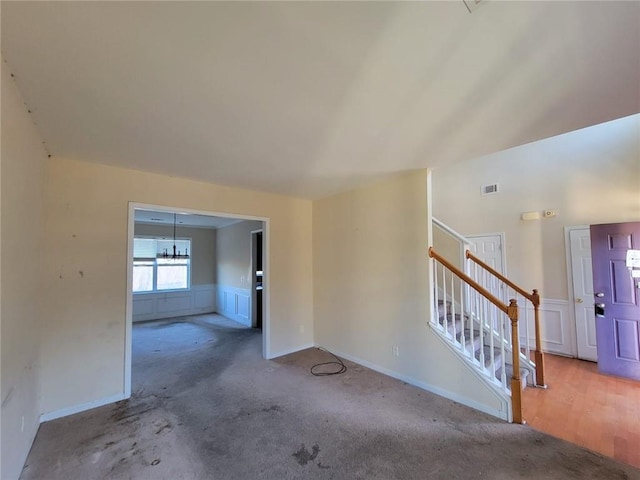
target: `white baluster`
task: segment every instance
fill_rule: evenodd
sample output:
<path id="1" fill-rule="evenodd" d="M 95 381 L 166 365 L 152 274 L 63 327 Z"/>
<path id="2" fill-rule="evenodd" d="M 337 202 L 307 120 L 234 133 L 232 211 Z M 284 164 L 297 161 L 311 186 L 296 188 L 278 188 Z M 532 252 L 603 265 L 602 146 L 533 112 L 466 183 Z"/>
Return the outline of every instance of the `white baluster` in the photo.
<path id="1" fill-rule="evenodd" d="M 461 317 L 461 341 L 462 349 L 466 354 L 466 349 L 465 326 L 465 310 L 463 306 L 467 304 L 464 295 L 464 282 L 460 282 L 460 297 L 461 313 L 460 311 Z M 468 313 L 468 308 L 467 311 Z"/>
<path id="2" fill-rule="evenodd" d="M 455 300 L 455 296 L 454 275 L 452 274 L 450 275 L 451 281 L 451 311 L 452 325 L 453 338 L 455 341 L 457 332 L 456 329 L 456 319 Z"/>

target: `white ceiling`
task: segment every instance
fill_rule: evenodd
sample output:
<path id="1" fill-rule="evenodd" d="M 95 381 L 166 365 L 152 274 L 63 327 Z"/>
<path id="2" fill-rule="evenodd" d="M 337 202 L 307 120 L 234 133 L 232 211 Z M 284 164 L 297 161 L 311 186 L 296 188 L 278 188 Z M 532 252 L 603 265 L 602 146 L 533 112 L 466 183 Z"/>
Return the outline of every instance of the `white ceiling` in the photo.
<path id="1" fill-rule="evenodd" d="M 332 194 L 389 174 L 463 160 L 640 112 L 640 2 L 485 2 L 470 15 L 462 1 L 443 2 L 2 2 L 2 53 L 52 155 L 198 179 L 217 183 L 311 198 Z"/>
<path id="2" fill-rule="evenodd" d="M 222 228 L 242 221 L 241 219 L 211 216 L 190 214 L 178 213 L 175 218 L 177 227 L 184 226 L 212 229 Z M 174 222 L 174 216 L 173 212 L 153 211 L 137 209 L 136 208 L 134 218 L 135 223 L 158 225 L 173 226 Z"/>

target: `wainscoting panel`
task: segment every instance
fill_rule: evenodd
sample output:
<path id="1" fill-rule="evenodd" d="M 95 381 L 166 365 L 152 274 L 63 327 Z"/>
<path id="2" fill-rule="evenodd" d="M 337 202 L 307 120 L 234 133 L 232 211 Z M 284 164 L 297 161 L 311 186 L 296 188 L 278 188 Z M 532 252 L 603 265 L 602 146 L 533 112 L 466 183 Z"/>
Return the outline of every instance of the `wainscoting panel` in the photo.
<path id="1" fill-rule="evenodd" d="M 210 286 L 214 288 L 201 289 L 199 288 L 194 291 L 194 307 L 200 309 L 204 309 L 215 308 L 215 286 Z"/>
<path id="2" fill-rule="evenodd" d="M 225 285 L 217 285 L 217 297 L 218 313 L 230 319 L 251 327 L 251 289 L 238 288 Z"/>
<path id="3" fill-rule="evenodd" d="M 212 313 L 216 311 L 216 286 L 213 284 L 200 285 L 192 286 L 190 290 L 184 291 L 157 293 L 142 293 L 133 295 L 133 322 L 143 321 L 166 318 L 177 316 L 183 316 L 207 313 Z"/>
<path id="4" fill-rule="evenodd" d="M 539 308 L 542 334 L 542 346 L 544 351 L 564 355 L 573 356 L 573 350 L 571 338 L 569 307 L 567 300 L 545 299 L 541 299 L 541 304 Z M 526 313 L 528 320 L 530 344 L 535 347 L 535 323 L 534 311 L 530 304 L 526 309 Z M 525 321 L 525 313 L 521 307 L 519 314 L 519 322 L 522 327 Z M 521 334 L 521 344 L 525 340 Z"/>

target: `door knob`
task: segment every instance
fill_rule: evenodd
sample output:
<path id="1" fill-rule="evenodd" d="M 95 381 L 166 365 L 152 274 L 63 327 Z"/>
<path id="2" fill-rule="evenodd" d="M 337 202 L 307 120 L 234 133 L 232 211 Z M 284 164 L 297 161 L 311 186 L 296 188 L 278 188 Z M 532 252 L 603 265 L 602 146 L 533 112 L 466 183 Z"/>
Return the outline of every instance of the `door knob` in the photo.
<path id="1" fill-rule="evenodd" d="M 604 297 L 604 293 L 602 292 L 598 292 L 594 294 L 596 296 L 594 297 L 600 298 Z"/>
<path id="2" fill-rule="evenodd" d="M 604 309 L 605 308 L 605 304 L 603 303 L 597 303 L 594 305 L 598 308 Z"/>
<path id="3" fill-rule="evenodd" d="M 583 299 L 581 298 L 576 298 L 576 303 L 583 303 Z"/>

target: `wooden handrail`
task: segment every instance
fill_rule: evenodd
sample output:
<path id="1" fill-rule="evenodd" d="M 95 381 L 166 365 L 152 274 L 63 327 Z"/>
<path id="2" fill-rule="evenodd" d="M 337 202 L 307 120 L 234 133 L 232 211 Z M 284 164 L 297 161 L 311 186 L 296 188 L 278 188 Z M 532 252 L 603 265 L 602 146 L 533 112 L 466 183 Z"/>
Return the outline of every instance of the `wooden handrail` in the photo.
<path id="1" fill-rule="evenodd" d="M 539 304 L 539 296 L 536 295 L 538 291 L 534 289 L 533 293 L 529 293 L 506 277 L 485 263 L 480 259 L 467 250 L 466 253 L 466 258 L 471 260 L 475 263 L 479 265 L 486 270 L 526 298 L 531 301 L 534 306 Z"/>
<path id="2" fill-rule="evenodd" d="M 504 313 L 508 315 L 508 306 L 501 301 L 478 283 L 436 252 L 433 247 L 429 247 L 428 253 L 430 257 L 435 259 L 450 270 L 454 274 L 491 302 Z"/>
<path id="3" fill-rule="evenodd" d="M 466 258 L 472 261 L 493 275 L 501 281 L 513 289 L 531 302 L 534 308 L 534 320 L 536 348 L 535 352 L 536 374 L 536 387 L 546 388 L 544 368 L 544 355 L 541 342 L 541 330 L 539 312 L 540 300 L 540 296 L 537 289 L 533 289 L 532 293 L 529 293 L 500 273 L 491 267 L 467 250 L 466 253 Z"/>

